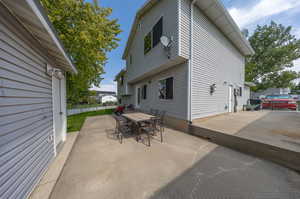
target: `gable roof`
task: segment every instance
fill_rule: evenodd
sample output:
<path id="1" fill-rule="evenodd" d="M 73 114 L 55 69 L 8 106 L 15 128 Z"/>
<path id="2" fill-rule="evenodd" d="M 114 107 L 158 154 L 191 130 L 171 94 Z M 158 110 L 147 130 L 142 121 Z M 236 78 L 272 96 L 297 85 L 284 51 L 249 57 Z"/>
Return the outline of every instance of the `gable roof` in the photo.
<path id="1" fill-rule="evenodd" d="M 121 70 L 115 77 L 114 81 L 118 81 L 119 78 L 126 73 L 126 69 L 125 68 Z"/>
<path id="2" fill-rule="evenodd" d="M 227 10 L 222 3 L 219 2 L 219 0 L 195 0 L 195 3 L 202 11 L 219 29 L 234 45 L 243 55 L 251 55 L 255 53 L 253 49 L 248 41 L 241 32 L 239 28 L 232 18 Z M 125 49 L 122 58 L 125 60 L 137 29 L 138 23 L 141 17 L 149 11 L 154 5 L 161 0 L 147 0 L 145 4 L 139 9 L 135 17 Z"/>
<path id="3" fill-rule="evenodd" d="M 141 17 L 152 8 L 155 4 L 159 2 L 161 0 L 147 0 L 143 5 L 137 12 L 135 16 L 135 18 L 133 24 L 131 28 L 130 34 L 126 44 L 126 47 L 123 54 L 122 58 L 125 59 L 128 53 L 128 51 L 133 41 L 134 36 L 136 32 L 138 25 L 138 23 Z"/>
<path id="4" fill-rule="evenodd" d="M 23 1 L 15 0 L 0 0 L 9 10 L 12 15 L 19 20 L 17 21 L 22 24 L 31 34 L 48 55 L 46 56 L 52 60 L 56 65 L 52 67 L 58 67 L 71 72 L 77 73 L 77 69 L 72 62 L 71 58 L 68 55 L 53 26 L 43 8 L 39 1 L 40 0 L 21 0 Z"/>

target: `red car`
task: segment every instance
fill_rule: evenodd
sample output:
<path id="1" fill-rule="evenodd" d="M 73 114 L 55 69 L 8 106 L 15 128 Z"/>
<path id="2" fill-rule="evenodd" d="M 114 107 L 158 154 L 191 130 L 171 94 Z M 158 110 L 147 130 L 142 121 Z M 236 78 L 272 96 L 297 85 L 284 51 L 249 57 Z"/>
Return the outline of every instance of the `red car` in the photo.
<path id="1" fill-rule="evenodd" d="M 291 96 L 289 95 L 269 95 L 265 97 L 267 98 L 262 99 L 262 108 L 267 109 L 284 109 L 297 110 L 297 100 Z"/>

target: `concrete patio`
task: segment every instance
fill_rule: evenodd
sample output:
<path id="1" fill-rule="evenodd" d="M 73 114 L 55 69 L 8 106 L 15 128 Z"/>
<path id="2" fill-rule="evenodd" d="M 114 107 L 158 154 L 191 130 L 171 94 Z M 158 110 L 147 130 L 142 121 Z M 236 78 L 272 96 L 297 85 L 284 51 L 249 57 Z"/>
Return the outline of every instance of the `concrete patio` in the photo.
<path id="1" fill-rule="evenodd" d="M 108 136 L 112 131 L 115 124 L 111 116 L 100 116 L 87 119 L 82 130 L 79 135 L 72 151 L 57 183 L 51 195 L 51 199 L 97 199 L 101 198 L 110 199 L 174 198 L 216 198 L 223 196 L 241 198 L 251 198 L 251 196 L 268 196 L 278 198 L 300 198 L 300 177 L 298 173 L 278 165 L 221 147 L 202 139 L 170 129 L 165 129 L 164 143 L 152 139 L 152 146 L 148 147 L 142 143 L 137 143 L 132 137 L 126 138 L 122 144 Z"/>
<path id="2" fill-rule="evenodd" d="M 237 113 L 218 116 L 202 120 L 197 120 L 193 122 L 193 125 L 199 126 L 205 128 L 214 130 L 230 135 L 235 135 L 235 136 L 263 143 L 279 147 L 285 149 L 297 152 L 300 152 L 300 112 L 282 111 L 256 111 L 254 112 L 241 112 Z"/>
<path id="3" fill-rule="evenodd" d="M 215 143 L 266 159 L 270 160 L 296 170 L 300 171 L 300 112 L 284 111 L 257 111 L 255 112 L 242 112 L 223 115 L 213 117 L 194 121 L 190 129 L 190 132 L 201 137 L 206 138 Z"/>

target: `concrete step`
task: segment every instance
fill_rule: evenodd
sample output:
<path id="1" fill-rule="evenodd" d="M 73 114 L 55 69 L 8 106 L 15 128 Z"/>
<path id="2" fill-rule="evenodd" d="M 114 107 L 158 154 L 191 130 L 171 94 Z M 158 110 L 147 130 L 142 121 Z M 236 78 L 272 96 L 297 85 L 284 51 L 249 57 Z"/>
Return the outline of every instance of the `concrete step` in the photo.
<path id="1" fill-rule="evenodd" d="M 234 135 L 227 134 L 214 130 L 197 126 L 195 125 L 189 125 L 189 133 L 196 136 L 206 139 L 214 143 L 248 154 L 264 159 L 271 161 L 297 171 L 300 171 L 300 153 L 290 150 L 257 141 L 252 140 L 244 138 Z"/>

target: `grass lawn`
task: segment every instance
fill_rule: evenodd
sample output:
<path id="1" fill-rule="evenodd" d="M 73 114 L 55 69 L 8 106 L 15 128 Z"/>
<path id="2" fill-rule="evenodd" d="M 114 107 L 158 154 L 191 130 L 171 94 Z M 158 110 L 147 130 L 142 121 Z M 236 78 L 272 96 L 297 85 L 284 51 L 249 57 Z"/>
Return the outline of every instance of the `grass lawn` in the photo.
<path id="1" fill-rule="evenodd" d="M 67 109 L 75 109 L 86 108 L 101 107 L 104 105 L 98 104 L 89 104 L 75 105 L 71 106 L 73 105 L 68 104 L 67 107 Z"/>
<path id="2" fill-rule="evenodd" d="M 83 113 L 78 114 L 69 116 L 67 118 L 67 132 L 69 132 L 80 131 L 86 118 L 86 117 L 102 115 L 111 114 L 113 113 L 114 109 L 105 109 L 107 110 L 102 110 L 89 112 Z"/>

